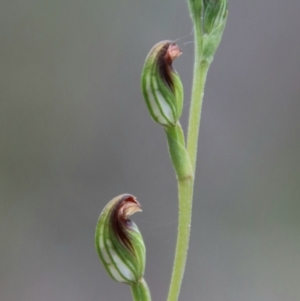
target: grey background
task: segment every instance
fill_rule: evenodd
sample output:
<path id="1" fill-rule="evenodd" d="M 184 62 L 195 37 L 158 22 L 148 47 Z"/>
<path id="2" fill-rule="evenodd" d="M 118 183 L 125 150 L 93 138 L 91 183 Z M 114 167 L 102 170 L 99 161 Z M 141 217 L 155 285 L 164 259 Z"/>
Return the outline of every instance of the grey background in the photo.
<path id="1" fill-rule="evenodd" d="M 114 282 L 107 276 L 96 255 L 93 239 L 95 224 L 102 208 L 114 196 L 126 192 L 136 195 L 144 210 L 133 217 L 143 234 L 147 247 L 146 279 L 151 289 L 154 301 L 166 299 L 173 258 L 177 223 L 176 181 L 168 156 L 164 134 L 161 128 L 150 119 L 140 92 L 140 75 L 144 59 L 151 47 L 162 39 L 178 39 L 183 55 L 174 63 L 185 87 L 185 108 L 181 123 L 186 127 L 190 93 L 193 58 L 192 28 L 185 0 L 170 1 L 46 0 L 2 1 L 0 13 L 0 74 L 1 78 L 0 151 L 0 301 L 28 301 L 131 300 L 129 287 Z M 208 75 L 201 126 L 190 251 L 180 300 L 231 301 L 300 301 L 300 124 L 299 119 L 300 101 L 300 2 L 296 0 L 231 1 L 227 28 Z"/>

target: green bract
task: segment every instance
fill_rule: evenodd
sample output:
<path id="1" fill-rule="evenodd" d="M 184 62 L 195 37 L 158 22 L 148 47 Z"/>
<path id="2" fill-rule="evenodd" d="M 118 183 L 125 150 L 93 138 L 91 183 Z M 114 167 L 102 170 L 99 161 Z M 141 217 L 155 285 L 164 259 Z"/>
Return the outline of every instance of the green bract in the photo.
<path id="1" fill-rule="evenodd" d="M 180 79 L 177 73 L 174 69 L 172 65 L 173 60 L 181 54 L 181 52 L 176 43 L 169 41 L 163 41 L 156 44 L 150 51 L 145 61 L 142 73 L 142 77 L 141 81 L 142 85 L 142 92 L 151 116 L 156 122 L 166 127 L 174 126 L 181 116 L 183 105 L 183 87 Z"/>
<path id="2" fill-rule="evenodd" d="M 95 246 L 101 260 L 105 268 L 111 277 L 116 281 L 131 284 L 137 283 L 143 276 L 145 268 L 145 248 L 143 239 L 135 223 L 128 219 L 129 216 L 136 212 L 141 211 L 141 206 L 134 196 L 127 194 L 123 194 L 112 199 L 106 206 L 101 213 L 97 223 L 95 235 Z"/>

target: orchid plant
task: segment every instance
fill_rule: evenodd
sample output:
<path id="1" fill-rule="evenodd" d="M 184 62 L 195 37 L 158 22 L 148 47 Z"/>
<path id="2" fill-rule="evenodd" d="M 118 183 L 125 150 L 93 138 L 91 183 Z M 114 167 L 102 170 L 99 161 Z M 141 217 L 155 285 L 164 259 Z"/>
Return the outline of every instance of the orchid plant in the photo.
<path id="1" fill-rule="evenodd" d="M 180 119 L 183 107 L 183 87 L 179 76 L 172 65 L 173 60 L 180 56 L 181 51 L 176 43 L 168 40 L 160 42 L 153 46 L 146 58 L 142 72 L 141 84 L 143 96 L 152 119 L 157 123 L 162 126 L 166 134 L 171 160 L 177 177 L 178 187 L 179 212 L 177 241 L 172 276 L 167 301 L 174 301 L 178 300 L 186 263 L 190 232 L 193 192 L 197 153 L 198 137 L 200 125 L 202 103 L 207 73 L 223 34 L 227 18 L 227 0 L 188 0 L 189 8 L 194 30 L 195 50 L 194 71 L 190 111 L 187 134 L 187 139 L 180 124 Z M 151 301 L 151 294 L 144 277 L 146 251 L 142 236 L 135 223 L 129 219 L 130 215 L 141 210 L 141 207 L 135 196 L 128 194 L 123 194 L 112 199 L 103 210 L 97 223 L 95 235 L 95 246 L 101 261 L 111 278 L 119 282 L 125 283 L 130 285 L 134 301 Z"/>

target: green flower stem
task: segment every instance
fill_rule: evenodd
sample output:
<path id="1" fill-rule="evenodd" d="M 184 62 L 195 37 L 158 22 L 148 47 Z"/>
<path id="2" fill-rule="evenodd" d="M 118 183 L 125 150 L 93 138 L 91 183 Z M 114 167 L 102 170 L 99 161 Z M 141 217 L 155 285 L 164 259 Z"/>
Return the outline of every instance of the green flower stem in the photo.
<path id="1" fill-rule="evenodd" d="M 170 155 L 177 176 L 178 184 L 179 206 L 179 215 L 177 240 L 174 263 L 168 298 L 168 301 L 174 301 L 178 299 L 185 268 L 189 243 L 191 219 L 192 205 L 193 187 L 194 177 L 189 156 L 185 148 L 184 135 L 181 127 L 178 122 L 177 125 L 166 130 Z"/>
<path id="2" fill-rule="evenodd" d="M 195 174 L 196 167 L 197 150 L 201 116 L 203 98 L 204 94 L 204 90 L 207 74 L 209 67 L 210 63 L 202 58 L 202 48 L 201 29 L 199 24 L 195 23 L 194 24 L 195 53 L 194 73 L 192 91 L 189 120 L 188 127 L 187 146 L 187 150 L 189 154 L 191 162 L 192 167 Z"/>
<path id="3" fill-rule="evenodd" d="M 177 241 L 174 262 L 171 281 L 169 291 L 168 297 L 167 301 L 174 301 L 178 300 L 185 268 L 186 262 L 189 243 L 190 234 L 191 218 L 192 207 L 193 187 L 193 177 L 189 177 L 184 179 L 178 180 L 179 211 L 178 231 L 177 236 Z"/>
<path id="4" fill-rule="evenodd" d="M 191 103 L 188 130 L 187 149 L 186 147 L 187 154 L 184 154 L 185 160 L 184 158 L 180 165 L 175 158 L 180 156 L 183 152 L 175 149 L 172 150 L 170 146 L 172 143 L 171 134 L 167 133 L 171 158 L 177 174 L 178 183 L 179 205 L 179 221 L 175 256 L 170 287 L 167 301 L 176 301 L 178 300 L 185 268 L 189 244 L 191 221 L 194 180 L 194 176 L 196 167 L 197 149 L 198 139 L 200 124 L 202 103 L 206 78 L 209 67 L 209 63 L 201 57 L 202 48 L 201 31 L 200 24 L 194 21 L 195 43 L 195 53 L 194 76 L 192 90 L 192 99 Z M 188 166 L 189 173 L 183 173 L 184 167 L 182 166 L 185 162 Z M 177 168 L 175 164 L 179 165 Z"/>
<path id="5" fill-rule="evenodd" d="M 133 298 L 134 301 L 151 301 L 151 297 L 149 289 L 147 284 L 143 277 L 138 283 L 134 284 L 131 285 L 131 290 Z"/>

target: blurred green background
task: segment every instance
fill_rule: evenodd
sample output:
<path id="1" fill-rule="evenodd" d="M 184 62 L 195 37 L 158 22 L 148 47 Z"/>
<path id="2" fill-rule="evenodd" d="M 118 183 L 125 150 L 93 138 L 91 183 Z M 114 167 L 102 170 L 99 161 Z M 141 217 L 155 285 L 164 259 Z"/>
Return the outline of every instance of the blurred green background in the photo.
<path id="1" fill-rule="evenodd" d="M 46 301 L 131 300 L 129 287 L 113 282 L 104 271 L 94 249 L 94 229 L 99 213 L 107 202 L 116 195 L 127 192 L 136 195 L 144 212 L 133 217 L 143 234 L 147 247 L 147 267 L 145 276 L 152 292 L 153 300 L 164 300 L 167 294 L 174 252 L 177 223 L 177 197 L 175 176 L 169 160 L 164 133 L 150 118 L 140 92 L 140 75 L 146 54 L 155 43 L 162 39 L 178 39 L 183 54 L 174 64 L 184 83 L 186 100 L 182 123 L 186 128 L 193 60 L 192 28 L 185 0 L 170 1 L 52 0 L 2 1 L 0 15 L 0 65 L 1 91 L 0 132 L 0 301 Z M 190 251 L 180 300 L 231 301 L 300 301 L 300 84 L 300 2 L 296 0 L 286 2 L 277 0 L 247 1 L 230 0 L 229 17 L 222 41 L 209 72 L 204 101 L 200 138 Z"/>

